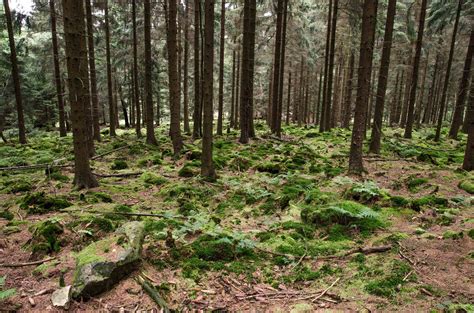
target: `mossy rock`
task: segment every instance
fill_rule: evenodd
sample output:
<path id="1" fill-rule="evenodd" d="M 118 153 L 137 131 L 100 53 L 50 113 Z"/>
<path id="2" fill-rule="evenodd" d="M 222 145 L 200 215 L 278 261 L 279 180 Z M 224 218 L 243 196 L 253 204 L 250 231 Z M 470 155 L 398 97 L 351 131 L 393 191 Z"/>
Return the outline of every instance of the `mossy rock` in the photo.
<path id="1" fill-rule="evenodd" d="M 111 166 L 111 169 L 114 170 L 120 170 L 127 169 L 129 167 L 127 162 L 124 160 L 117 159 L 119 160 L 114 160 Z"/>
<path id="2" fill-rule="evenodd" d="M 468 180 L 463 180 L 465 181 L 461 181 L 458 185 L 459 188 L 469 193 L 470 194 L 474 194 L 474 181 Z"/>
<path id="3" fill-rule="evenodd" d="M 421 210 L 425 207 L 430 206 L 443 207 L 447 207 L 449 202 L 446 198 L 439 197 L 432 195 L 428 195 L 430 196 L 425 196 L 417 199 L 413 199 L 411 202 L 411 208 L 416 211 L 420 211 Z"/>
<path id="4" fill-rule="evenodd" d="M 0 218 L 2 218 L 10 221 L 14 219 L 14 217 L 13 213 L 7 210 L 3 210 L 1 211 L 0 212 Z"/>
<path id="5" fill-rule="evenodd" d="M 141 181 L 142 179 L 144 183 L 151 185 L 159 186 L 165 184 L 167 181 L 167 179 L 161 176 L 155 174 L 151 172 L 144 172 L 141 176 Z"/>
<path id="6" fill-rule="evenodd" d="M 231 238 L 223 236 L 219 237 L 214 237 L 210 235 L 203 235 L 196 240 L 192 243 L 192 247 L 194 251 L 195 256 L 203 260 L 210 261 L 217 261 L 221 260 L 226 261 L 230 261 L 234 259 L 236 255 L 234 246 L 233 241 Z"/>
<path id="7" fill-rule="evenodd" d="M 200 160 L 201 158 L 202 153 L 201 151 L 196 149 L 193 149 L 186 153 L 186 158 L 189 160 Z"/>
<path id="8" fill-rule="evenodd" d="M 74 276 L 72 296 L 77 299 L 84 298 L 89 298 L 112 288 L 118 282 L 136 268 L 137 264 L 140 262 L 142 246 L 144 237 L 144 223 L 138 222 L 130 222 L 125 224 L 112 236 L 93 243 L 85 248 L 75 256 L 76 262 L 76 268 Z"/>
<path id="9" fill-rule="evenodd" d="M 262 172 L 270 173 L 271 174 L 279 174 L 282 170 L 282 168 L 280 164 L 275 162 L 261 162 L 255 167 L 257 171 Z"/>
<path id="10" fill-rule="evenodd" d="M 464 233 L 462 231 L 458 232 L 450 230 L 448 230 L 443 233 L 443 239 L 451 239 L 455 240 L 462 239 L 464 237 Z"/>
<path id="11" fill-rule="evenodd" d="M 33 187 L 31 183 L 27 181 L 23 180 L 14 180 L 16 181 L 11 181 L 5 184 L 6 189 L 6 192 L 11 193 L 18 193 L 31 191 Z"/>
<path id="12" fill-rule="evenodd" d="M 48 212 L 57 211 L 68 207 L 72 205 L 70 202 L 63 197 L 59 197 L 49 196 L 44 193 L 46 192 L 35 192 L 37 193 L 28 194 L 20 200 L 20 208 L 26 210 L 30 214 L 43 214 Z"/>
<path id="13" fill-rule="evenodd" d="M 104 202 L 105 203 L 112 203 L 113 201 L 113 200 L 110 195 L 104 192 L 92 192 L 88 191 L 86 195 L 87 202 L 92 203 Z"/>
<path id="14" fill-rule="evenodd" d="M 370 281 L 366 284 L 365 289 L 370 294 L 389 298 L 393 298 L 398 294 L 400 286 L 402 286 L 408 282 L 409 280 L 405 278 L 407 274 L 411 272 L 410 266 L 402 261 L 394 260 L 391 265 L 390 273 L 383 278 Z"/>
<path id="15" fill-rule="evenodd" d="M 412 192 L 417 192 L 421 186 L 426 184 L 429 180 L 426 178 L 422 177 L 410 176 L 406 181 L 406 185 L 409 191 Z"/>
<path id="16" fill-rule="evenodd" d="M 411 201 L 401 196 L 391 196 L 390 199 L 390 201 L 393 207 L 405 207 L 409 206 L 410 202 Z"/>

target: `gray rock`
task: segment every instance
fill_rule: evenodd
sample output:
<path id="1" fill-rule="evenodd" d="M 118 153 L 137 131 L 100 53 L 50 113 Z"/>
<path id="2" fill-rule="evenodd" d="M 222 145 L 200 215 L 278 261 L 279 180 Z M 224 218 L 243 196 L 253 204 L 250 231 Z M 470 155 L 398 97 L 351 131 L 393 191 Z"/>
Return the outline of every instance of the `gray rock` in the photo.
<path id="1" fill-rule="evenodd" d="M 88 298 L 109 290 L 119 281 L 135 269 L 140 260 L 141 253 L 144 236 L 144 224 L 140 222 L 130 222 L 125 224 L 111 236 L 102 240 L 93 243 L 85 248 L 76 255 L 76 269 L 74 277 L 72 294 L 73 298 Z"/>
<path id="2" fill-rule="evenodd" d="M 71 297 L 71 286 L 67 286 L 62 288 L 61 288 L 53 292 L 51 299 L 53 306 L 67 310 L 69 308 Z"/>

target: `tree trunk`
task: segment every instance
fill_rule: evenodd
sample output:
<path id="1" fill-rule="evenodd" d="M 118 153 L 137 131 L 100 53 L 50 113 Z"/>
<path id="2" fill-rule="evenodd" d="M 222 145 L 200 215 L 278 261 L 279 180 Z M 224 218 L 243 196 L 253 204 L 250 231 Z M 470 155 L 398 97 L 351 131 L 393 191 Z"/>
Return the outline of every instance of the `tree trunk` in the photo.
<path id="1" fill-rule="evenodd" d="M 315 124 L 316 124 L 320 123 L 320 119 L 321 103 L 322 90 L 323 74 L 323 69 L 320 70 L 318 85 L 318 94 L 315 111 Z"/>
<path id="2" fill-rule="evenodd" d="M 136 134 L 138 138 L 142 138 L 141 129 L 141 108 L 139 98 L 139 92 L 138 69 L 138 58 L 137 45 L 138 47 L 137 38 L 137 32 L 136 9 L 136 0 L 132 0 L 132 21 L 133 43 L 133 80 L 134 98 L 135 116 L 136 114 L 135 128 Z"/>
<path id="3" fill-rule="evenodd" d="M 412 138 L 412 134 L 415 115 L 415 108 L 416 94 L 418 82 L 420 61 L 421 57 L 424 28 L 426 12 L 427 0 L 422 0 L 419 22 L 418 33 L 416 45 L 415 56 L 413 65 L 413 69 L 411 81 L 410 96 L 408 105 L 406 126 L 405 129 L 404 138 Z"/>
<path id="4" fill-rule="evenodd" d="M 323 91 L 323 95 L 321 115 L 319 131 L 322 132 L 326 131 L 326 123 L 327 97 L 328 75 L 329 59 L 331 39 L 331 22 L 332 14 L 333 0 L 329 0 L 329 9 L 327 23 L 326 38 L 325 53 L 324 76 Z"/>
<path id="5" fill-rule="evenodd" d="M 354 73 L 354 66 L 355 58 L 354 53 L 352 50 L 351 53 L 349 64 L 349 73 L 346 86 L 346 91 L 344 115 L 343 127 L 348 129 L 349 127 L 352 114 L 352 89 L 353 89 L 352 85 Z"/>
<path id="6" fill-rule="evenodd" d="M 384 107 L 390 63 L 390 59 L 392 43 L 394 20 L 396 12 L 396 0 L 389 0 L 383 45 L 381 64 L 379 72 L 377 91 L 373 126 L 369 151 L 378 154 L 380 153 L 380 145 L 382 130 L 382 124 Z"/>
<path id="7" fill-rule="evenodd" d="M 253 92 L 254 70 L 254 64 L 255 34 L 256 6 L 256 0 L 245 0 L 244 5 L 244 25 L 242 45 L 242 68 L 240 98 L 240 126 L 241 132 L 239 141 L 244 144 L 249 142 L 249 138 L 254 134 L 253 123 Z"/>
<path id="8" fill-rule="evenodd" d="M 418 97 L 415 112 L 414 122 L 417 128 L 418 127 L 419 127 L 421 123 L 421 118 L 423 106 L 424 97 L 425 93 L 425 88 L 426 78 L 429 60 L 429 50 L 426 55 L 426 60 L 424 66 L 423 74 L 421 82 L 421 90 Z"/>
<path id="9" fill-rule="evenodd" d="M 370 84 L 373 58 L 374 42 L 378 0 L 364 0 L 362 23 L 361 39 L 358 74 L 358 85 L 355 109 L 355 115 L 351 143 L 349 161 L 349 172 L 353 174 L 361 174 L 364 170 L 363 166 L 362 151 L 368 103 L 370 94 Z"/>
<path id="10" fill-rule="evenodd" d="M 83 2 L 72 0 L 63 0 L 63 13 L 68 79 L 69 90 L 70 94 L 71 114 L 73 137 L 75 170 L 74 185 L 79 189 L 97 187 L 98 183 L 91 171 L 89 162 L 88 139 L 88 130 L 85 123 L 86 115 L 86 107 L 88 106 L 89 94 L 88 86 L 82 82 L 88 81 L 87 62 L 83 61 L 87 59 L 86 40 L 86 29 Z"/>
<path id="11" fill-rule="evenodd" d="M 180 121 L 179 85 L 177 62 L 177 26 L 176 22 L 177 16 L 177 5 L 176 0 L 169 0 L 168 15 L 167 47 L 168 49 L 168 62 L 169 70 L 168 68 L 169 81 L 170 123 L 170 133 L 172 141 L 174 153 L 174 156 L 177 157 L 181 151 L 183 143 L 181 138 Z"/>
<path id="12" fill-rule="evenodd" d="M 86 0 L 87 31 L 88 39 L 89 64 L 90 80 L 91 101 L 92 105 L 92 113 L 93 135 L 93 139 L 100 142 L 101 140 L 100 134 L 99 115 L 99 103 L 98 98 L 97 83 L 95 63 L 95 50 L 94 45 L 93 26 L 92 11 L 91 4 L 91 0 Z"/>
<path id="13" fill-rule="evenodd" d="M 231 104 L 230 111 L 229 124 L 229 128 L 234 128 L 234 121 L 235 101 L 235 93 L 236 73 L 236 60 L 235 41 L 235 36 L 233 42 L 234 46 L 232 50 L 232 77 L 231 98 Z"/>
<path id="14" fill-rule="evenodd" d="M 398 94 L 400 79 L 400 73 L 398 70 L 396 76 L 395 85 L 393 91 L 392 101 L 390 107 L 389 121 L 389 125 L 391 128 L 394 124 L 397 108 Z"/>
<path id="15" fill-rule="evenodd" d="M 292 75 L 291 69 L 288 74 L 288 78 L 287 95 L 287 99 L 286 118 L 286 125 L 288 126 L 290 122 L 290 111 L 291 93 Z M 289 65 L 290 69 L 291 67 L 291 62 Z"/>
<path id="16" fill-rule="evenodd" d="M 283 107 L 283 97 L 285 65 L 286 55 L 286 40 L 288 13 L 288 4 L 289 0 L 284 0 L 284 6 L 282 31 L 281 46 L 281 54 L 279 82 L 279 86 L 278 105 L 276 132 L 277 137 L 281 137 L 281 130 Z"/>
<path id="17" fill-rule="evenodd" d="M 193 123 L 193 139 L 200 138 L 201 132 L 201 84 L 200 71 L 201 73 L 200 64 L 200 0 L 194 0 L 194 100 Z"/>
<path id="18" fill-rule="evenodd" d="M 435 62 L 433 75 L 430 89 L 429 90 L 428 98 L 426 108 L 423 115 L 422 123 L 428 123 L 432 120 L 430 120 L 434 104 L 435 92 L 437 79 L 438 75 L 439 59 L 439 53 L 438 55 L 437 53 Z"/>
<path id="19" fill-rule="evenodd" d="M 440 142 L 442 124 L 443 120 L 444 114 L 447 98 L 448 89 L 453 58 L 455 45 L 458 26 L 459 22 L 460 14 L 462 7 L 463 0 L 459 0 L 458 4 L 454 26 L 453 31 L 452 38 L 449 55 L 446 72 L 443 88 L 440 106 L 440 113 L 438 117 L 436 132 L 434 140 L 436 142 Z"/>
<path id="20" fill-rule="evenodd" d="M 107 84 L 108 94 L 109 114 L 110 136 L 112 137 L 116 136 L 116 128 L 114 116 L 114 109 L 113 90 L 112 71 L 111 62 L 110 39 L 109 15 L 108 12 L 108 0 L 105 0 L 105 25 L 106 47 L 106 52 L 107 74 Z M 135 1 L 131 2 L 134 3 Z"/>
<path id="21" fill-rule="evenodd" d="M 470 171 L 474 170 L 474 83 L 471 83 L 470 92 L 468 102 L 468 111 L 465 118 L 467 122 L 467 128 L 468 140 L 467 140 L 463 166 L 462 168 L 465 170 Z"/>
<path id="22" fill-rule="evenodd" d="M 215 0 L 205 0 L 205 31 L 204 35 L 205 39 L 204 46 L 204 66 L 203 89 L 203 130 L 201 166 L 201 175 L 211 181 L 215 181 L 216 175 L 212 158 L 213 130 L 213 75 L 214 53 L 214 5 Z"/>
<path id="23" fill-rule="evenodd" d="M 325 114 L 325 130 L 328 131 L 332 128 L 333 122 L 331 119 L 332 105 L 333 83 L 334 70 L 335 56 L 335 52 L 336 30 L 337 26 L 338 4 L 338 0 L 333 0 L 334 2 L 332 16 L 331 34 L 330 45 L 329 63 L 328 72 L 327 99 Z"/>
<path id="24" fill-rule="evenodd" d="M 184 32 L 184 49 L 183 72 L 184 70 L 183 79 L 183 117 L 184 131 L 187 135 L 191 133 L 190 129 L 189 118 L 189 85 L 188 76 L 189 46 L 189 8 L 190 8 L 189 4 L 189 0 L 185 0 Z"/>
<path id="25" fill-rule="evenodd" d="M 56 19 L 55 4 L 54 0 L 49 1 L 50 6 L 51 24 L 52 39 L 53 53 L 54 69 L 55 77 L 56 90 L 58 102 L 59 126 L 60 132 L 60 136 L 63 137 L 67 136 L 67 133 L 65 124 L 65 120 L 64 103 L 61 84 L 61 79 L 59 57 L 59 49 L 57 40 Z"/>
<path id="26" fill-rule="evenodd" d="M 154 116 L 153 101 L 152 94 L 153 96 L 152 77 L 152 66 L 151 43 L 151 9 L 150 0 L 144 0 L 144 30 L 145 52 L 145 81 L 144 85 L 145 89 L 145 97 L 146 119 L 146 143 L 152 145 L 158 145 L 154 132 Z"/>
<path id="27" fill-rule="evenodd" d="M 277 129 L 278 109 L 279 105 L 278 102 L 279 98 L 280 78 L 281 71 L 280 70 L 282 39 L 283 12 L 284 0 L 277 0 L 277 11 L 276 30 L 274 52 L 273 76 L 271 79 L 272 84 L 271 95 L 271 109 L 270 124 L 272 133 L 277 133 Z"/>
<path id="28" fill-rule="evenodd" d="M 23 107 L 19 73 L 14 35 L 13 28 L 11 13 L 9 7 L 8 0 L 3 1 L 4 4 L 6 21 L 9 39 L 10 55 L 12 75 L 15 94 L 19 133 L 19 142 L 22 144 L 27 144 L 26 135 Z"/>
<path id="29" fill-rule="evenodd" d="M 234 124 L 235 128 L 239 128 L 240 127 L 239 122 L 240 124 L 240 87 L 241 83 L 240 78 L 242 69 L 241 66 L 241 57 L 240 46 L 237 50 L 237 67 L 236 72 L 237 70 L 236 77 L 236 90 L 235 105 Z"/>
<path id="30" fill-rule="evenodd" d="M 461 127 L 463 119 L 464 105 L 465 100 L 469 83 L 472 59 L 474 50 L 474 28 L 471 31 L 469 44 L 465 61 L 463 73 L 460 83 L 459 88 L 454 114 L 449 134 L 449 138 L 457 139 L 459 128 Z"/>
<path id="31" fill-rule="evenodd" d="M 218 112 L 217 131 L 217 135 L 222 135 L 223 121 L 223 104 L 224 82 L 224 60 L 225 38 L 225 0 L 221 0 L 222 4 L 221 8 L 220 33 L 220 48 L 219 55 L 220 53 L 219 68 L 219 79 Z"/>

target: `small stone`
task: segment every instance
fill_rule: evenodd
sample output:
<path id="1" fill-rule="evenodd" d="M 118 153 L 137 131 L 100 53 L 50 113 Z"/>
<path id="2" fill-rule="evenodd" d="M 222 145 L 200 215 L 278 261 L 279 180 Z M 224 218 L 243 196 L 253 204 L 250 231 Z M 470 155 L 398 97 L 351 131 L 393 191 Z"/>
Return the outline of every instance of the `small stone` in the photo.
<path id="1" fill-rule="evenodd" d="M 71 286 L 67 286 L 62 288 L 61 288 L 53 292 L 51 299 L 53 306 L 60 308 L 66 309 L 66 311 L 69 307 L 71 298 Z"/>

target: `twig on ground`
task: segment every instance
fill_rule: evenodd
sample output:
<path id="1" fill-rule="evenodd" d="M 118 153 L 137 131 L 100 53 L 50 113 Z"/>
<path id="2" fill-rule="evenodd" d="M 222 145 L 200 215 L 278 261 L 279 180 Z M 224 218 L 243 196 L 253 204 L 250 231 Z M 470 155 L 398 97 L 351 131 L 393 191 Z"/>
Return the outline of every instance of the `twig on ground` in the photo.
<path id="1" fill-rule="evenodd" d="M 311 301 L 314 302 L 321 298 L 323 296 L 341 279 L 342 278 L 338 277 L 332 284 L 317 296 Z"/>
<path id="2" fill-rule="evenodd" d="M 151 285 L 144 277 L 139 275 L 139 276 L 134 279 L 141 285 L 144 290 L 152 299 L 157 305 L 159 305 L 162 310 L 162 312 L 166 312 L 166 313 L 170 312 L 170 310 L 166 302 L 160 294 L 156 289 L 156 288 Z"/>
<path id="3" fill-rule="evenodd" d="M 102 174 L 94 173 L 95 176 L 102 178 L 120 177 L 127 177 L 138 176 L 144 173 L 142 172 L 132 172 L 130 173 L 126 173 L 108 174 Z"/>
<path id="4" fill-rule="evenodd" d="M 43 264 L 43 263 L 51 261 L 56 259 L 56 257 L 51 257 L 42 260 L 30 262 L 21 263 L 7 264 L 0 264 L 0 267 L 21 267 L 35 265 Z"/>
<path id="5" fill-rule="evenodd" d="M 121 147 L 120 147 L 107 152 L 103 153 L 99 155 L 97 155 L 91 158 L 91 160 L 95 160 L 107 155 L 114 153 L 114 152 L 122 150 L 129 147 L 130 146 L 126 145 Z"/>

